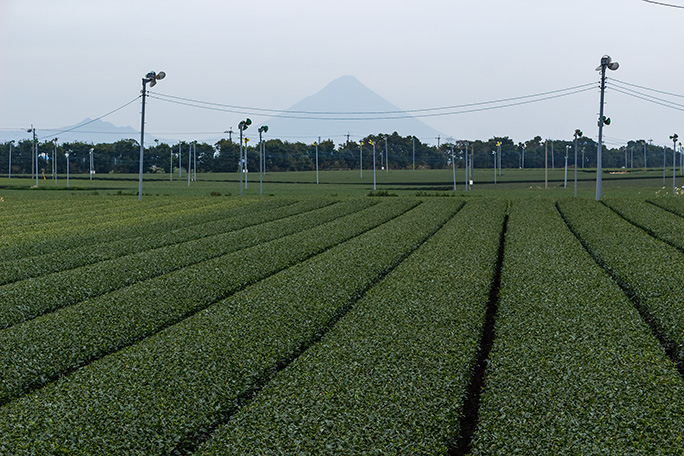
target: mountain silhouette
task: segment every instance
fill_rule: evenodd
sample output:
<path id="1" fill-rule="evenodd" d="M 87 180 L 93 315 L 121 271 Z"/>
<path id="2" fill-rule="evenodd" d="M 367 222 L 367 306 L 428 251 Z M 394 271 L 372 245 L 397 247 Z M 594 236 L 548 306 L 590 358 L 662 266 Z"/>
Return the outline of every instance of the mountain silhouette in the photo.
<path id="1" fill-rule="evenodd" d="M 322 140 L 331 139 L 338 143 L 344 142 L 348 133 L 354 141 L 371 134 L 396 132 L 403 136 L 414 135 L 424 142 L 435 143 L 437 137 L 443 134 L 402 110 L 364 85 L 355 76 L 343 76 L 334 80 L 317 93 L 304 99 L 277 115 L 262 122 L 269 126 L 268 137 L 278 138 L 292 142 L 300 141 L 305 142 L 314 141 L 320 136 Z M 362 120 L 349 120 L 353 118 Z"/>

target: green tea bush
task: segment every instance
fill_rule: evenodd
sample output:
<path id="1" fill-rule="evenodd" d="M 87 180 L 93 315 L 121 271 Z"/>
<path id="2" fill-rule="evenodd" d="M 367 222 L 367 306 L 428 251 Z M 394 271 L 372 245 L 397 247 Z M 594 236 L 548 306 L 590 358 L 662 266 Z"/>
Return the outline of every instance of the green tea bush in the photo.
<path id="1" fill-rule="evenodd" d="M 477 429 L 473 441 L 473 455 L 675 454 L 681 452 L 684 429 L 684 382 L 629 300 L 615 283 L 591 258 L 566 226 L 552 202 L 525 200 L 512 205 L 507 231 L 494 343 L 489 358 Z M 572 203 L 590 220 L 597 215 L 587 203 Z"/>

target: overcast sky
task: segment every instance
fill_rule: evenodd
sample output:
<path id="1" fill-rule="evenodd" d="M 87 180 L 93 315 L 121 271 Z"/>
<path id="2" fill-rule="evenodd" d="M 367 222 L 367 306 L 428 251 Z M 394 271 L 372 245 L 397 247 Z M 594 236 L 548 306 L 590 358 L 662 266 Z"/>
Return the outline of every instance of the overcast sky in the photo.
<path id="1" fill-rule="evenodd" d="M 465 104 L 540 93 L 595 82 L 595 90 L 566 97 L 516 107 L 420 119 L 432 127 L 456 138 L 485 140 L 496 135 L 523 141 L 538 135 L 554 139 L 571 139 L 575 127 L 583 130 L 586 136 L 596 137 L 599 96 L 597 67 L 603 54 L 609 54 L 621 67 L 609 76 L 631 84 L 684 95 L 684 9 L 656 5 L 639 0 L 343 0 L 183 1 L 169 0 L 1 0 L 0 5 L 0 130 L 25 129 L 33 123 L 38 131 L 75 124 L 87 117 L 96 118 L 133 100 L 140 93 L 142 77 L 149 71 L 165 71 L 168 76 L 153 89 L 165 94 L 225 104 L 284 110 L 343 75 L 355 75 L 362 83 L 402 109 L 418 109 Z M 672 133 L 684 134 L 684 107 L 675 110 L 609 90 L 606 94 L 606 113 L 613 121 L 605 130 L 608 145 L 619 145 L 624 139 L 653 138 L 655 144 L 667 144 Z M 146 131 L 163 138 L 214 140 L 244 117 L 240 114 L 199 109 L 148 99 Z M 117 125 L 140 128 L 140 101 L 102 119 Z M 636 90 L 684 105 L 684 99 L 632 87 Z M 344 135 L 333 124 L 321 136 Z M 360 124 L 352 136 L 361 137 L 371 133 Z M 287 137 L 287 133 L 270 131 L 270 137 Z M 669 0 L 683 6 L 684 0 Z"/>

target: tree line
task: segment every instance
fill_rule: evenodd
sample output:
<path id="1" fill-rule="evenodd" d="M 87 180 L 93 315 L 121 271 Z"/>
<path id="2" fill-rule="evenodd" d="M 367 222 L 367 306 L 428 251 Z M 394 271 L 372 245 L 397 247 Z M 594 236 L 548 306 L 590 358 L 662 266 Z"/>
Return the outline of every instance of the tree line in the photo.
<path id="1" fill-rule="evenodd" d="M 376 166 L 380 170 L 388 162 L 391 169 L 435 169 L 452 167 L 452 158 L 456 167 L 465 167 L 465 142 L 429 145 L 412 136 L 401 136 L 395 133 L 366 136 L 361 146 L 358 142 L 348 142 L 338 145 L 329 139 L 318 144 L 319 170 L 358 169 L 362 160 L 364 169 L 372 169 L 374 142 Z M 69 173 L 88 173 L 90 168 L 90 150 L 92 149 L 95 173 L 138 173 L 140 148 L 138 140 L 128 139 L 110 143 L 91 144 L 80 142 L 65 143 L 37 142 L 39 173 L 51 174 L 55 155 L 58 174 L 66 174 L 67 159 L 65 153 L 69 153 Z M 538 136 L 527 141 L 516 143 L 508 137 L 494 137 L 485 141 L 479 140 L 469 141 L 467 147 L 474 168 L 494 168 L 494 151 L 500 146 L 502 168 L 544 168 L 547 159 L 548 167 L 562 168 L 568 152 L 568 166 L 574 166 L 574 142 L 558 140 L 547 141 Z M 144 172 L 167 172 L 180 168 L 187 170 L 190 150 L 195 153 L 190 166 L 196 164 L 197 172 L 237 172 L 240 158 L 239 142 L 223 139 L 213 144 L 202 142 L 183 142 L 176 144 L 155 143 L 144 149 Z M 265 140 L 265 168 L 269 171 L 307 171 L 316 169 L 316 144 L 284 141 L 277 139 Z M 611 149 L 604 146 L 602 162 L 604 168 L 628 168 L 663 167 L 663 147 L 648 144 L 646 140 L 632 140 L 625 146 Z M 11 151 L 11 174 L 30 174 L 34 168 L 35 156 L 32 140 L 28 139 L 11 144 L 7 142 L 0 144 L 0 176 L 10 173 L 10 147 Z M 578 167 L 596 168 L 597 143 L 589 138 L 579 138 L 578 143 Z M 259 169 L 259 146 L 247 143 L 247 169 Z M 671 147 L 670 154 L 665 153 L 665 164 L 672 166 Z"/>

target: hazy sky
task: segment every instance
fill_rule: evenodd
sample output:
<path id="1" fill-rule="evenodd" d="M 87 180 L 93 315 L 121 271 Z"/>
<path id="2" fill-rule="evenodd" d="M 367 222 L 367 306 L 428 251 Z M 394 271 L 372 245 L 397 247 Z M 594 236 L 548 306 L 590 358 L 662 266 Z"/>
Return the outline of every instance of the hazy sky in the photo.
<path id="1" fill-rule="evenodd" d="M 597 66 L 603 53 L 611 56 L 621 67 L 608 75 L 625 82 L 684 96 L 684 9 L 654 5 L 640 0 L 342 0 L 185 1 L 167 0 L 1 0 L 0 5 L 0 130 L 25 129 L 33 123 L 41 137 L 41 130 L 75 124 L 87 117 L 96 118 L 134 99 L 140 93 L 142 77 L 149 71 L 166 71 L 167 77 L 152 90 L 171 95 L 237 106 L 285 109 L 320 90 L 338 76 L 351 75 L 401 109 L 418 109 L 479 102 L 545 92 L 595 82 L 595 90 L 553 100 L 502 109 L 420 119 L 453 138 L 480 139 L 506 135 L 519 142 L 537 136 L 570 140 L 575 127 L 583 130 L 586 136 L 596 137 L 599 98 Z M 684 134 L 684 105 L 676 111 L 608 89 L 606 113 L 613 121 L 605 130 L 608 145 L 619 145 L 623 139 L 653 138 L 655 144 L 667 144 L 672 133 Z M 148 99 L 146 131 L 164 138 L 214 140 L 244 117 L 240 114 L 199 109 Z M 140 101 L 102 119 L 117 125 L 140 128 Z M 684 99 L 631 87 L 643 93 L 683 104 Z M 333 124 L 321 136 L 344 135 Z M 366 136 L 362 122 L 352 136 Z M 287 137 L 287 133 L 271 131 L 269 137 Z M 669 0 L 683 6 L 684 0 Z"/>

